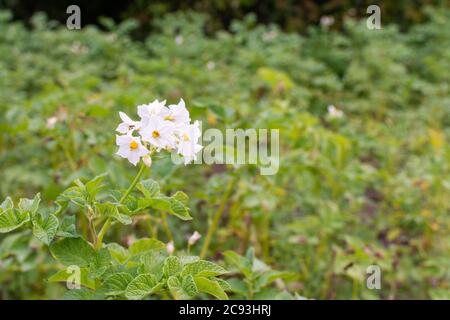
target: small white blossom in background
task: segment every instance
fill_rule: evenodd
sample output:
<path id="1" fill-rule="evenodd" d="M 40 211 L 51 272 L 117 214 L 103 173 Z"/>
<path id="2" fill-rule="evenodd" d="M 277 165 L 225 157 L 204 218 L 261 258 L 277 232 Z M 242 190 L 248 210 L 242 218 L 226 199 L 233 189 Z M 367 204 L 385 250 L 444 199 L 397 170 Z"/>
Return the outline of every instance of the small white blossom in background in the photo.
<path id="1" fill-rule="evenodd" d="M 49 129 L 53 129 L 58 121 L 58 118 L 54 116 L 53 116 L 49 118 L 48 118 L 46 122 L 46 127 Z"/>
<path id="2" fill-rule="evenodd" d="M 191 124 L 190 115 L 182 98 L 179 103 L 166 106 L 166 101 L 162 101 L 156 100 L 150 103 L 137 106 L 137 113 L 140 118 L 139 121 L 132 120 L 129 116 L 122 112 L 118 112 L 122 121 L 115 130 L 123 135 L 116 135 L 116 144 L 120 147 L 116 154 L 127 159 L 135 166 L 141 159 L 146 166 L 151 166 L 152 162 L 151 155 L 155 152 L 159 152 L 163 150 L 172 151 L 182 156 L 186 165 L 197 158 L 197 153 L 203 148 L 198 142 L 201 136 L 200 123 L 197 121 Z"/>
<path id="3" fill-rule="evenodd" d="M 183 36 L 179 35 L 178 34 L 175 38 L 175 42 L 178 46 L 179 45 L 183 44 L 184 41 Z"/>
<path id="4" fill-rule="evenodd" d="M 169 254 L 172 254 L 174 251 L 175 250 L 174 243 L 175 242 L 171 241 L 166 244 L 166 249 Z"/>
<path id="5" fill-rule="evenodd" d="M 325 27 L 328 27 L 334 24 L 335 20 L 334 21 L 334 17 L 330 16 L 322 16 L 320 19 L 320 24 Z"/>
<path id="6" fill-rule="evenodd" d="M 211 61 L 209 61 L 206 66 L 208 70 L 212 70 L 214 69 L 216 65 L 215 62 Z"/>
<path id="7" fill-rule="evenodd" d="M 188 238 L 188 242 L 189 246 L 191 246 L 195 244 L 201 237 L 201 234 L 196 231 L 190 236 L 189 240 Z"/>
<path id="8" fill-rule="evenodd" d="M 278 36 L 278 32 L 276 30 L 272 30 L 263 34 L 263 40 L 267 42 L 269 42 L 273 40 Z"/>
<path id="9" fill-rule="evenodd" d="M 328 114 L 330 118 L 342 118 L 344 115 L 343 111 L 338 109 L 333 105 L 329 105 L 328 108 Z"/>

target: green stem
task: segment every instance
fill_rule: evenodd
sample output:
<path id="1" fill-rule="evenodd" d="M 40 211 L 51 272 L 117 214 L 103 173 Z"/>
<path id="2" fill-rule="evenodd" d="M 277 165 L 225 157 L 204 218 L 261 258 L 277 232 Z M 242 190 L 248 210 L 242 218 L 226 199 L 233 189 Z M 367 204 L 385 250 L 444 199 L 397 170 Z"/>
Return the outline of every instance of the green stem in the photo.
<path id="1" fill-rule="evenodd" d="M 119 204 L 122 204 L 126 199 L 131 192 L 137 184 L 139 181 L 146 167 L 146 165 L 144 164 L 142 164 L 140 169 L 133 181 L 130 185 L 129 187 L 119 201 Z"/>
<path id="2" fill-rule="evenodd" d="M 167 214 L 165 212 L 161 212 L 161 218 L 164 229 L 164 233 L 165 231 L 167 238 L 170 240 L 168 241 L 173 241 L 173 238 L 172 231 L 170 231 L 169 224 L 167 221 Z"/>
<path id="3" fill-rule="evenodd" d="M 68 148 L 64 142 L 62 142 L 60 143 L 64 153 L 68 161 L 70 167 L 72 171 L 76 171 L 77 170 L 77 166 L 75 161 L 72 156 Z"/>
<path id="4" fill-rule="evenodd" d="M 146 167 L 145 164 L 142 164 L 140 169 L 136 176 L 128 188 L 119 201 L 119 205 L 123 203 L 139 181 Z M 106 221 L 104 225 L 102 227 L 97 237 L 97 241 L 96 242 L 95 247 L 98 251 L 102 246 L 104 236 L 109 228 L 110 228 L 112 221 L 110 216 Z"/>
<path id="5" fill-rule="evenodd" d="M 207 253 L 208 251 L 212 236 L 215 232 L 217 228 L 224 211 L 224 210 L 232 191 L 234 183 L 234 178 L 232 178 L 229 182 L 227 188 L 227 189 L 222 199 L 221 203 L 214 216 L 211 225 L 208 230 L 207 234 L 200 253 L 200 257 L 203 259 Z"/>

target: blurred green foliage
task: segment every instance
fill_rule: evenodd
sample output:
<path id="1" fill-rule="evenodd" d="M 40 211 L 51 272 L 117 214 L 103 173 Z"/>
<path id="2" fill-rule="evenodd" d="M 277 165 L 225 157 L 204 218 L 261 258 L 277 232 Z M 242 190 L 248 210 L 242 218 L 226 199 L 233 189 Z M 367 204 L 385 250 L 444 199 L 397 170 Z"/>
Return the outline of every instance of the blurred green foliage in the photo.
<path id="1" fill-rule="evenodd" d="M 115 157 L 114 130 L 118 122 L 118 110 L 132 113 L 136 105 L 164 97 L 175 103 L 182 96 L 194 119 L 203 119 L 203 128 L 280 128 L 280 170 L 275 176 L 261 176 L 256 166 L 175 166 L 166 158 L 156 161 L 151 173 L 164 187 L 165 194 L 181 188 L 190 195 L 193 223 L 180 225 L 175 219 L 169 220 L 169 227 L 178 230 L 174 234 L 176 247 L 180 247 L 194 229 L 205 235 L 215 211 L 222 204 L 226 185 L 232 186 L 219 227 L 212 240 L 208 255 L 244 272 L 245 278 L 233 288 L 238 297 L 257 298 L 239 289 L 249 287 L 276 289 L 287 297 L 388 299 L 393 298 L 449 298 L 450 156 L 450 11 L 428 9 L 428 22 L 412 26 L 407 33 L 401 33 L 396 25 L 383 25 L 383 30 L 367 30 L 365 21 L 345 20 L 342 33 L 322 27 L 311 28 L 305 36 L 282 32 L 278 27 L 258 25 L 253 15 L 232 23 L 229 31 L 220 31 L 211 36 L 205 34 L 206 15 L 174 12 L 155 21 L 155 31 L 142 42 L 134 42 L 129 35 L 137 25 L 130 19 L 117 25 L 110 19 L 101 20 L 107 32 L 90 25 L 77 32 L 48 21 L 42 14 L 33 16 L 31 31 L 19 22 L 12 22 L 10 12 L 0 13 L 0 198 L 30 196 L 39 191 L 46 206 L 76 178 L 89 179 L 106 170 L 112 183 L 125 187 L 136 172 L 129 164 Z M 62 287 L 44 282 L 56 267 L 48 257 L 48 249 L 24 232 L 0 238 L 0 298 L 58 298 Z M 120 244 L 148 233 L 148 225 L 138 222 L 126 228 L 114 230 L 110 237 Z M 382 268 L 382 290 L 366 289 L 366 268 L 373 263 Z M 326 107 L 331 104 L 344 111 L 344 118 L 330 118 Z M 272 283 L 272 268 L 290 273 L 285 280 Z M 254 247 L 259 261 L 255 270 L 253 251 L 245 257 L 248 247 Z M 163 227 L 156 223 L 151 231 L 164 238 Z M 229 253 L 221 254 L 228 249 L 237 251 L 242 257 Z M 263 297 L 274 296 L 270 292 L 257 291 Z"/>

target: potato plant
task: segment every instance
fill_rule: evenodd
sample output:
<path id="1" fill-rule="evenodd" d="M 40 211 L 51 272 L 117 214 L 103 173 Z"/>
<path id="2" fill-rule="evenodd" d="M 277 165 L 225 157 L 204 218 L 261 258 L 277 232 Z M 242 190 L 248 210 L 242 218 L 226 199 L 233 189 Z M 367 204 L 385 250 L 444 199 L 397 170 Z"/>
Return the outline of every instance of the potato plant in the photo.
<path id="1" fill-rule="evenodd" d="M 127 248 L 113 242 L 103 244 L 103 238 L 107 230 L 107 226 L 115 223 L 129 225 L 133 218 L 143 214 L 150 210 L 166 212 L 182 220 L 192 219 L 186 206 L 187 194 L 178 191 L 170 197 L 161 194 L 158 183 L 152 179 L 138 180 L 146 166 L 143 165 L 137 177 L 126 191 L 107 188 L 104 182 L 106 175 L 100 175 L 85 183 L 77 179 L 74 185 L 63 192 L 55 202 L 55 210 L 48 212 L 39 211 L 40 193 L 32 199 L 21 198 L 16 206 L 9 197 L 1 204 L 0 215 L 0 233 L 6 233 L 21 228 L 31 229 L 34 236 L 47 245 L 52 256 L 62 265 L 66 267 L 50 277 L 48 281 L 66 281 L 73 275 L 72 271 L 76 270 L 82 288 L 67 291 L 64 297 L 76 299 L 94 299 L 115 298 L 142 299 L 151 295 L 162 298 L 186 299 L 194 297 L 200 293 L 207 293 L 219 299 L 228 299 L 225 290 L 230 290 L 228 283 L 217 277 L 227 273 L 225 269 L 215 263 L 185 254 L 178 256 L 168 252 L 166 244 L 154 238 L 144 238 L 136 240 Z M 87 224 L 88 234 L 80 234 L 76 227 L 76 220 L 81 220 Z M 78 212 L 75 216 L 66 214 L 66 208 L 71 205 L 76 206 Z M 96 226 L 103 222 L 101 230 L 97 233 Z M 136 186 L 138 193 L 130 194 Z"/>
<path id="2" fill-rule="evenodd" d="M 78 266 L 65 266 L 53 258 L 51 252 L 59 241 L 86 241 L 87 252 L 110 253 L 110 267 L 103 271 L 100 257 L 80 268 L 83 281 L 89 279 L 90 286 L 79 290 L 87 296 L 126 298 L 126 294 L 102 295 L 100 289 L 115 266 L 134 278 L 144 270 L 129 249 L 143 238 L 148 246 L 157 246 L 162 256 L 178 257 L 182 269 L 176 277 L 183 286 L 184 256 L 195 255 L 221 266 L 229 272 L 212 278 L 230 298 L 399 299 L 449 299 L 450 145 L 450 94 L 450 10 L 441 6 L 420 10 L 425 20 L 404 30 L 396 24 L 383 23 L 382 30 L 368 30 L 365 22 L 346 17 L 341 27 L 309 26 L 302 34 L 283 31 L 279 26 L 258 24 L 252 15 L 231 22 L 228 29 L 215 32 L 208 28 L 209 17 L 195 12 L 176 12 L 153 19 L 152 32 L 135 37 L 136 22 L 128 20 L 117 24 L 107 19 L 101 20 L 102 28 L 91 24 L 73 32 L 37 13 L 28 24 L 13 19 L 11 12 L 0 11 L 0 201 L 10 196 L 16 202 L 11 210 L 11 200 L 4 201 L 0 221 L 5 224 L 0 235 L 0 299 L 60 299 Z M 135 121 L 140 121 L 136 106 L 162 97 L 180 108 L 184 101 L 193 120 L 202 121 L 203 129 L 258 128 L 280 129 L 280 167 L 275 176 L 261 176 L 256 165 L 176 165 L 171 162 L 165 145 L 151 149 L 145 146 L 154 135 L 132 133 L 138 140 L 125 137 Z M 374 265 L 381 267 L 381 289 L 370 290 L 366 285 L 368 267 Z M 178 283 L 163 272 L 161 293 L 144 298 L 174 298 L 168 285 Z M 127 196 L 120 202 L 143 163 L 148 163 L 152 162 Z M 174 145 L 172 152 L 189 156 L 197 147 Z M 87 195 L 89 181 L 99 179 L 101 188 L 92 196 Z M 33 198 L 39 192 L 42 198 L 38 211 L 30 214 Z M 149 178 L 160 183 L 158 197 L 145 187 L 154 184 Z M 202 291 L 193 297 L 201 299 L 215 297 Z M 195 137 L 195 126 L 184 132 Z M 124 254 L 122 265 L 117 251 Z M 130 148 L 133 140 L 139 148 Z M 107 175 L 92 179 L 105 171 Z"/>

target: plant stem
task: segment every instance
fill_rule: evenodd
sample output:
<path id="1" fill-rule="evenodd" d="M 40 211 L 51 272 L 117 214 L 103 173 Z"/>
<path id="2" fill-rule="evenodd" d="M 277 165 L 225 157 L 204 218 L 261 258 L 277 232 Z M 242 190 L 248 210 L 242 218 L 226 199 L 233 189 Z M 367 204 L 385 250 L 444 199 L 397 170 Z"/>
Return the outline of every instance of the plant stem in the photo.
<path id="1" fill-rule="evenodd" d="M 173 236 L 168 224 L 167 220 L 167 216 L 166 212 L 161 212 L 161 216 L 163 227 L 167 236 L 169 241 L 173 241 Z"/>
<path id="2" fill-rule="evenodd" d="M 119 201 L 119 205 L 123 203 L 139 181 L 146 167 L 145 164 L 142 164 L 140 169 L 136 176 L 128 188 Z M 103 238 L 107 231 L 111 225 L 112 221 L 110 216 L 106 221 L 104 225 L 102 227 L 97 237 L 95 247 L 98 251 L 102 246 Z"/>
<path id="3" fill-rule="evenodd" d="M 131 192 L 137 184 L 139 181 L 146 167 L 145 164 L 142 164 L 140 169 L 133 181 L 130 185 L 129 187 L 119 201 L 119 204 L 122 204 L 126 199 Z"/>
<path id="4" fill-rule="evenodd" d="M 231 194 L 232 189 L 234 184 L 234 178 L 232 178 L 229 182 L 227 188 L 227 189 L 223 197 L 219 207 L 216 212 L 213 218 L 211 225 L 208 230 L 207 234 L 200 253 L 200 258 L 204 258 L 208 251 L 211 239 L 217 228 L 224 211 L 226 205 Z"/>
<path id="5" fill-rule="evenodd" d="M 88 239 L 88 221 L 87 217 L 83 214 L 81 214 L 80 217 L 81 228 L 83 237 L 86 239 Z M 92 239 L 93 242 L 96 239 Z"/>

